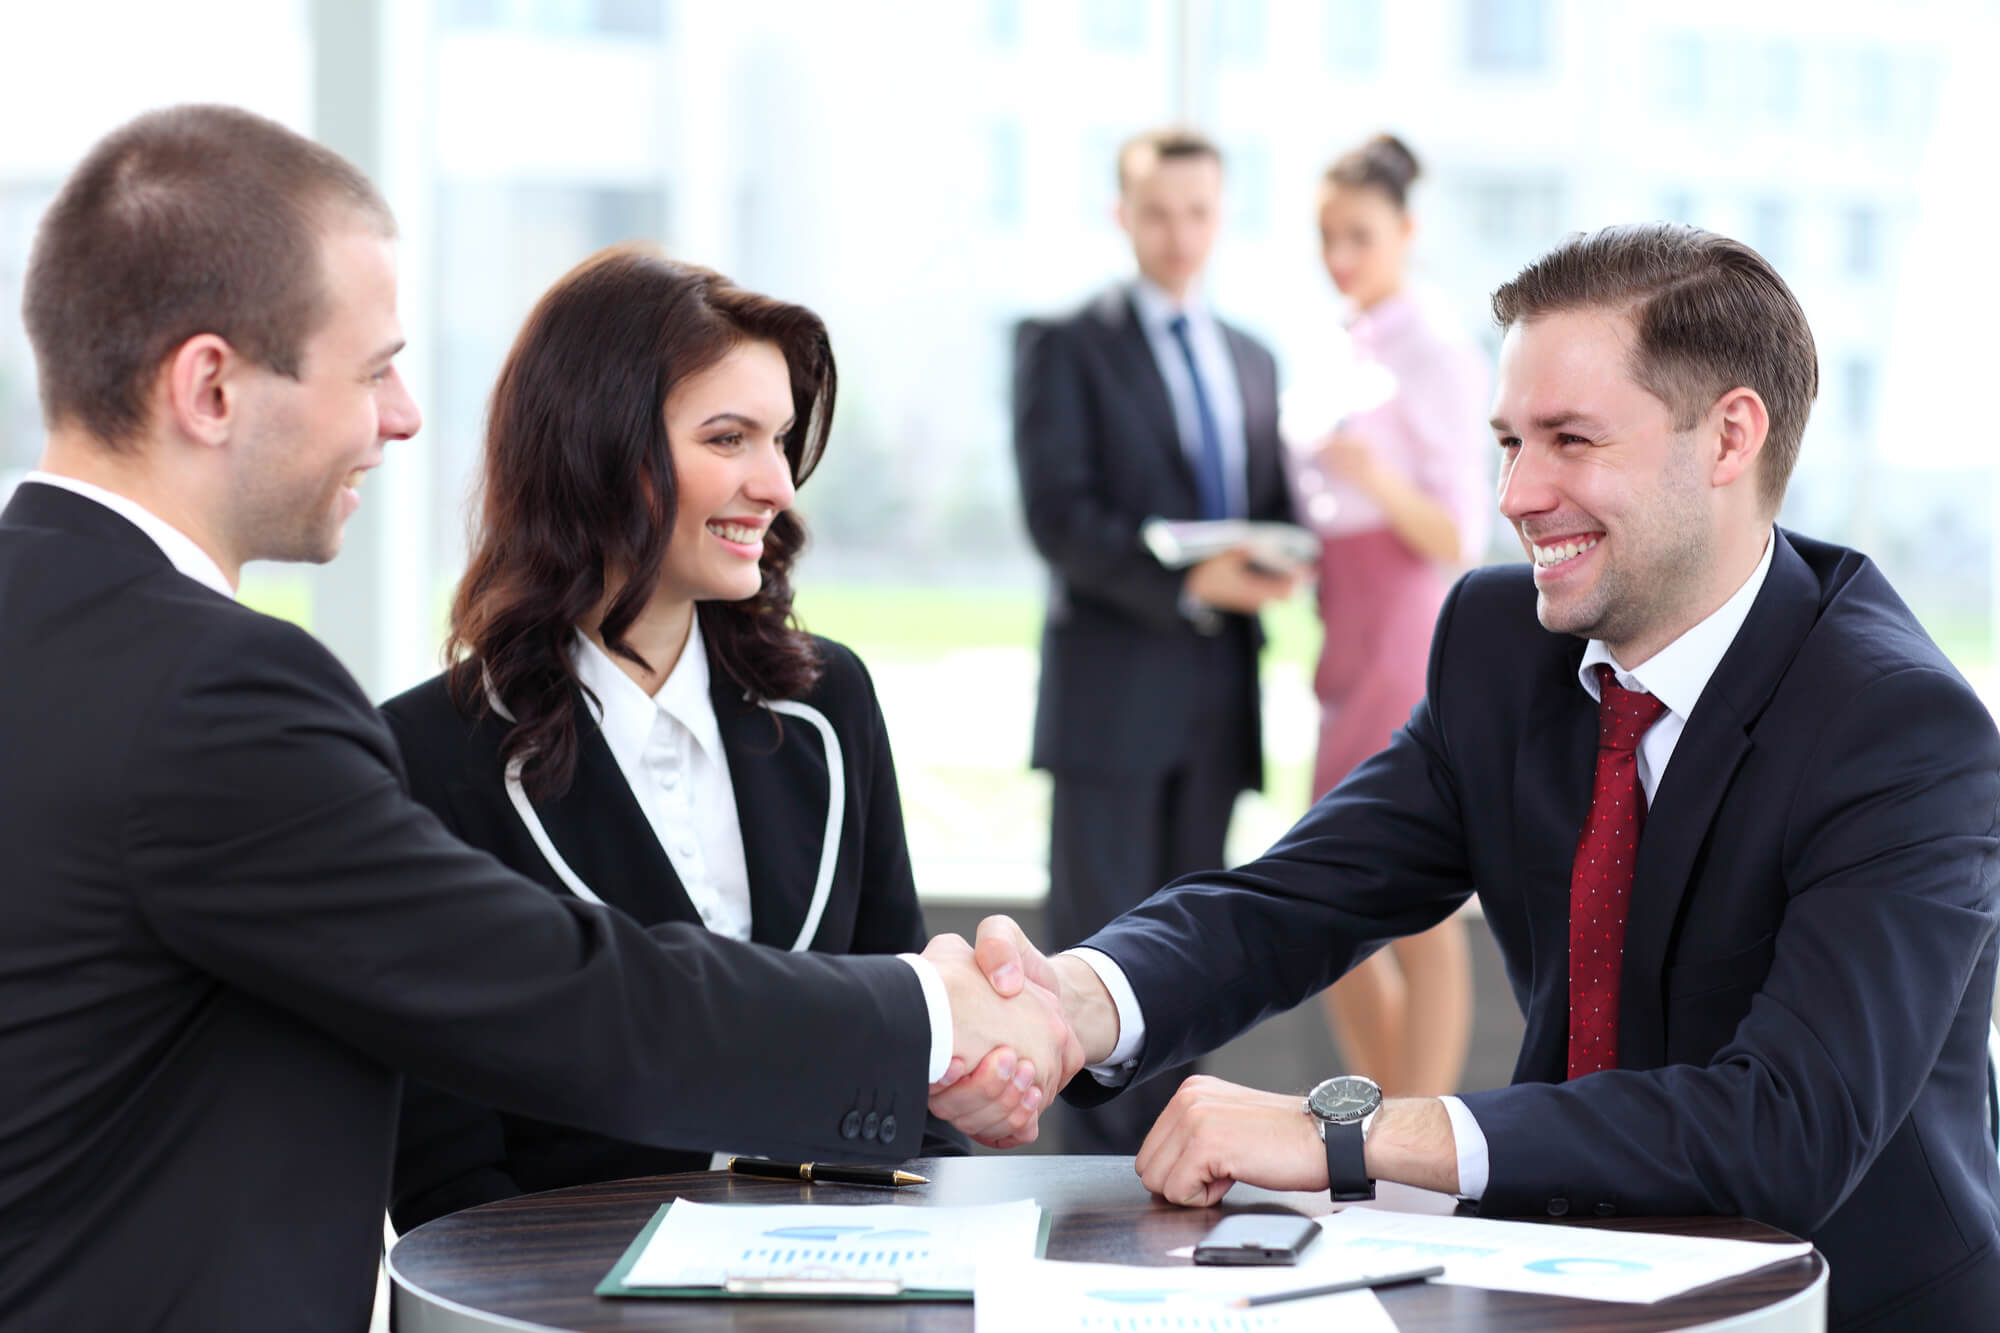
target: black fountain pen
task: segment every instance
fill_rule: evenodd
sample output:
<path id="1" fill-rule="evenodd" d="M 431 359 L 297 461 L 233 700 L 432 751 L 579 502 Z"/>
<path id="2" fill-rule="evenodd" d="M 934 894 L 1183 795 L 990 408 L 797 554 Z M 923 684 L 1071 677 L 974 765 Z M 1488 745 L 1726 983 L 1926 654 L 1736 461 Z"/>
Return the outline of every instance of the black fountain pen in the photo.
<path id="1" fill-rule="evenodd" d="M 927 1176 L 886 1168 L 816 1163 L 791 1163 L 744 1157 L 730 1157 L 728 1164 L 729 1172 L 755 1177 L 812 1182 L 894 1187 L 929 1183 Z"/>

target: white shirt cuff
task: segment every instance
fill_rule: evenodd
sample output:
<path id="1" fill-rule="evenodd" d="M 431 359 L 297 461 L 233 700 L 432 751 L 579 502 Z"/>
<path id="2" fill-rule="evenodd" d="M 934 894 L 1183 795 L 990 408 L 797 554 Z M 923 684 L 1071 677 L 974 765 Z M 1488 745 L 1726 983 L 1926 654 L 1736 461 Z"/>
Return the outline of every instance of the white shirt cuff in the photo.
<path id="1" fill-rule="evenodd" d="M 931 1036 L 927 1083 L 935 1084 L 944 1077 L 952 1056 L 953 1030 L 948 996 L 940 973 L 932 962 L 915 953 L 904 953 L 896 956 L 908 963 L 915 972 L 922 989 L 928 1016 Z"/>
<path id="2" fill-rule="evenodd" d="M 1476 1201 L 1481 1198 L 1488 1183 L 1490 1162 L 1487 1141 L 1474 1116 L 1458 1097 L 1446 1095 L 1440 1098 L 1450 1121 L 1455 1141 L 1459 1183 L 1457 1196 Z"/>
<path id="3" fill-rule="evenodd" d="M 1102 1084 L 1109 1087 L 1123 1086 L 1129 1080 L 1144 1038 L 1144 1022 L 1135 993 L 1122 969 L 1115 961 L 1101 951 L 1080 947 L 1064 951 L 1085 962 L 1105 986 L 1113 1001 L 1119 1023 L 1119 1035 L 1113 1050 L 1103 1063 L 1086 1067 L 1086 1071 Z"/>

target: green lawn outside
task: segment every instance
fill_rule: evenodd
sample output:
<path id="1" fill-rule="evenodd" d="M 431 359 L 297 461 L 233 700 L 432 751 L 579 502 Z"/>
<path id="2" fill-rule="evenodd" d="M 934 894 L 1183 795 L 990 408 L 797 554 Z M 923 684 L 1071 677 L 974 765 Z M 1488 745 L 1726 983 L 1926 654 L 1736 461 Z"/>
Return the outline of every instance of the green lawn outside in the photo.
<path id="1" fill-rule="evenodd" d="M 795 611 L 806 629 L 849 645 L 866 660 L 881 655 L 928 661 L 963 649 L 998 646 L 1037 649 L 1044 598 L 1039 589 L 999 587 L 975 588 L 853 583 L 816 583 L 800 589 L 795 598 Z M 1308 598 L 1302 595 L 1265 613 L 1265 625 L 1271 641 L 1265 659 L 1310 665 L 1317 652 L 1318 619 Z"/>

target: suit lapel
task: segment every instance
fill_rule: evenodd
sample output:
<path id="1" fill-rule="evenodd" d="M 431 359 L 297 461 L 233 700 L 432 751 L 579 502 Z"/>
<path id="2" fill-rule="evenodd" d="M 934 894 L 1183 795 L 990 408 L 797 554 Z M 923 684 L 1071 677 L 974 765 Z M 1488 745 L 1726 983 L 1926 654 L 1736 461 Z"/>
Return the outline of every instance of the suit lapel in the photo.
<path id="1" fill-rule="evenodd" d="M 1532 740 L 1516 752 L 1514 821 L 1516 871 L 1528 914 L 1536 1002 L 1528 1006 L 1528 1023 L 1514 1077 L 1515 1081 L 1560 1081 L 1564 1076 L 1567 1036 L 1569 888 L 1578 837 L 1590 802 L 1596 756 L 1597 722 L 1589 697 L 1576 678 L 1584 643 L 1571 639 L 1548 667 L 1549 679 L 1536 691 L 1537 703 L 1527 734 Z"/>
<path id="2" fill-rule="evenodd" d="M 1664 972 L 1692 870 L 1734 774 L 1754 745 L 1749 733 L 1816 619 L 1819 589 L 1809 569 L 1781 533 L 1774 529 L 1775 548 L 1768 576 L 1738 634 L 1711 677 L 1686 724 L 1649 809 L 1636 863 L 1622 968 L 1619 1025 L 1620 1066 L 1651 1069 L 1665 1063 Z"/>
<path id="3" fill-rule="evenodd" d="M 1283 485 L 1280 457 L 1276 451 L 1261 447 L 1264 441 L 1277 441 L 1277 386 L 1266 378 L 1267 362 L 1251 355 L 1249 341 L 1232 327 L 1221 325 L 1232 363 L 1242 405 L 1245 452 L 1245 517 L 1255 518 L 1268 512 Z"/>
<path id="4" fill-rule="evenodd" d="M 1121 287 L 1106 292 L 1093 306 L 1093 313 L 1106 334 L 1105 349 L 1112 366 L 1116 384 L 1130 394 L 1146 424 L 1145 434 L 1154 441 L 1193 505 L 1196 492 L 1194 473 L 1181 440 L 1170 394 L 1128 293 Z"/>
<path id="5" fill-rule="evenodd" d="M 748 698 L 718 662 L 711 658 L 711 696 L 726 756 L 739 819 L 752 900 L 752 940 L 782 949 L 792 946 L 810 908 L 820 859 L 830 794 L 828 768 L 818 732 L 799 718 L 780 718 Z"/>
<path id="6" fill-rule="evenodd" d="M 557 799 L 533 802 L 551 842 L 576 875 L 599 897 L 648 926 L 670 921 L 700 922 L 700 918 L 580 693 L 574 698 L 579 748 L 576 774 L 568 790 Z"/>

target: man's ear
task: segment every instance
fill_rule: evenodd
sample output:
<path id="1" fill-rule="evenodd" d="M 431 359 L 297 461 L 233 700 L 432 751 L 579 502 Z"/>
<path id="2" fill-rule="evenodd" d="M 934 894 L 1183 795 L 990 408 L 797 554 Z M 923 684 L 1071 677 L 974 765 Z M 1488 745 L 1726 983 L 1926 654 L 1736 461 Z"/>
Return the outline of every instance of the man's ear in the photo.
<path id="1" fill-rule="evenodd" d="M 220 445 L 226 441 L 239 406 L 242 389 L 240 378 L 248 363 L 219 335 L 203 333 L 191 337 L 177 347 L 163 363 L 156 385 L 158 418 L 192 441 L 206 445 Z"/>
<path id="2" fill-rule="evenodd" d="M 1716 441 L 1710 483 L 1717 487 L 1730 485 L 1752 470 L 1768 436 L 1769 424 L 1768 411 L 1760 395 L 1748 387 L 1737 387 L 1719 397 L 1708 413 L 1708 423 Z"/>

